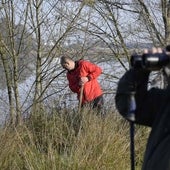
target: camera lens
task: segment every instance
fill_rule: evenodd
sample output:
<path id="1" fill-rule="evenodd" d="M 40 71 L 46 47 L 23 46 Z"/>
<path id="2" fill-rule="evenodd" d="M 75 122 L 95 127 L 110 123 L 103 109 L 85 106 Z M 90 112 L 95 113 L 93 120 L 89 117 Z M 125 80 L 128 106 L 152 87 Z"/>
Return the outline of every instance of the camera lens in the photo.
<path id="1" fill-rule="evenodd" d="M 162 67 L 167 65 L 168 64 L 170 59 L 169 56 L 168 56 L 164 53 L 156 53 L 154 54 L 144 54 L 143 57 L 143 63 L 144 67 L 150 70 L 158 70 L 162 68 Z"/>
<path id="2" fill-rule="evenodd" d="M 152 71 L 156 70 L 155 71 L 160 69 L 165 66 L 170 62 L 170 56 L 168 55 L 164 52 L 162 53 L 149 53 L 141 55 L 139 55 L 135 54 L 131 56 L 131 58 L 130 62 L 132 67 L 137 69 L 144 68 L 142 69 L 147 69 Z"/>

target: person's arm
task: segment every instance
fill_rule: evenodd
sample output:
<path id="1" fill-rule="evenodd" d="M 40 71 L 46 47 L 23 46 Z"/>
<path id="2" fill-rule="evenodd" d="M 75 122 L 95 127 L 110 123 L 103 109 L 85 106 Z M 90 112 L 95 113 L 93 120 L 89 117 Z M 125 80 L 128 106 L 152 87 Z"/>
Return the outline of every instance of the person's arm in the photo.
<path id="1" fill-rule="evenodd" d="M 69 88 L 70 88 L 72 92 L 77 93 L 81 92 L 80 91 L 80 86 L 78 82 L 79 80 L 75 78 L 77 77 L 73 77 L 71 74 L 70 76 L 68 72 L 67 74 L 67 79 L 69 83 Z"/>
<path id="2" fill-rule="evenodd" d="M 127 71 L 119 81 L 116 93 L 115 102 L 116 102 L 116 106 L 121 115 L 126 118 L 129 110 L 129 104 L 130 94 L 131 92 L 135 92 L 135 94 L 136 106 L 137 106 L 135 114 L 135 122 L 143 125 L 152 126 L 152 124 L 156 115 L 156 111 L 154 105 L 154 100 L 152 95 L 152 91 L 148 92 L 147 89 L 147 85 L 149 76 L 149 72 L 145 70 L 139 69 L 141 70 L 131 69 L 128 71 Z"/>
<path id="3" fill-rule="evenodd" d="M 81 62 L 80 63 L 80 77 L 87 77 L 89 81 L 95 79 L 102 73 L 102 69 L 98 66 L 95 64 L 88 61 L 83 61 Z"/>

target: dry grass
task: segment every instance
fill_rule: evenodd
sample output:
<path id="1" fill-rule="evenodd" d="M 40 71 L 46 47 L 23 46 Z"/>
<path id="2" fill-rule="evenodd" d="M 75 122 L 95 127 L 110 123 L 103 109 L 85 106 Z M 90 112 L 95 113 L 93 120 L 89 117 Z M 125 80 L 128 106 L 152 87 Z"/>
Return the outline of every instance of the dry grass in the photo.
<path id="1" fill-rule="evenodd" d="M 100 170 L 126 170 L 130 169 L 129 128 L 129 124 L 115 113 L 110 112 L 106 118 L 102 118 L 96 115 L 92 112 L 86 110 L 79 115 L 78 113 L 71 111 L 70 113 L 66 111 L 62 113 L 57 112 L 50 115 L 43 113 L 36 113 L 37 116 L 26 122 L 23 126 L 12 129 L 10 127 L 6 127 L 0 131 L 0 169 L 5 170 Z M 136 126 L 135 139 L 135 146 L 136 170 L 141 169 L 142 160 L 147 138 L 149 133 L 149 129 L 142 127 Z"/>

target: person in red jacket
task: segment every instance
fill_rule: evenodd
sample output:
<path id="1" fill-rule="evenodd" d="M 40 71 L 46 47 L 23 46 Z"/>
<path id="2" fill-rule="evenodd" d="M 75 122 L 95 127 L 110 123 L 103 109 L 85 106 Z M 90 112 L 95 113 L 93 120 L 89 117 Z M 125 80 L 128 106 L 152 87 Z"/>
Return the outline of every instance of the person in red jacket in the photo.
<path id="1" fill-rule="evenodd" d="M 97 79 L 100 75 L 102 73 L 102 69 L 98 66 L 97 65 L 85 60 L 80 59 L 82 60 L 75 61 L 71 58 L 68 56 L 62 56 L 60 62 L 63 68 L 67 70 L 67 77 L 69 84 L 69 88 L 75 93 L 77 93 L 77 97 L 80 103 L 81 102 L 82 103 L 81 106 L 90 106 L 91 108 L 95 108 L 99 109 L 101 114 L 104 114 L 103 107 L 104 103 L 103 96 L 103 92 L 99 83 Z M 81 90 L 83 87 L 83 91 L 82 98 L 81 97 Z"/>

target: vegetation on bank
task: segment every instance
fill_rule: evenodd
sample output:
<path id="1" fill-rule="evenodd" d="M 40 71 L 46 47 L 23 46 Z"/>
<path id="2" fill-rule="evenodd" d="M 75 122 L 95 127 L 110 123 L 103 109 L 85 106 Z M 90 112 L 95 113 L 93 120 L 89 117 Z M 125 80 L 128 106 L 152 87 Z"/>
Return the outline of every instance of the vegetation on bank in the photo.
<path id="1" fill-rule="evenodd" d="M 126 170 L 130 169 L 130 151 L 129 147 L 130 143 L 129 134 L 129 123 L 117 114 L 116 111 L 109 111 L 108 115 L 104 118 L 102 118 L 91 111 L 87 110 L 82 111 L 80 114 L 75 111 L 61 110 L 59 111 L 55 111 L 50 114 L 43 111 L 35 114 L 28 120 L 27 120 L 20 126 L 13 128 L 7 125 L 0 130 L 0 169 L 7 170 L 81 170 Z M 135 151 L 136 169 L 141 169 L 141 166 L 146 143 L 150 129 L 142 126 L 135 126 Z"/>

